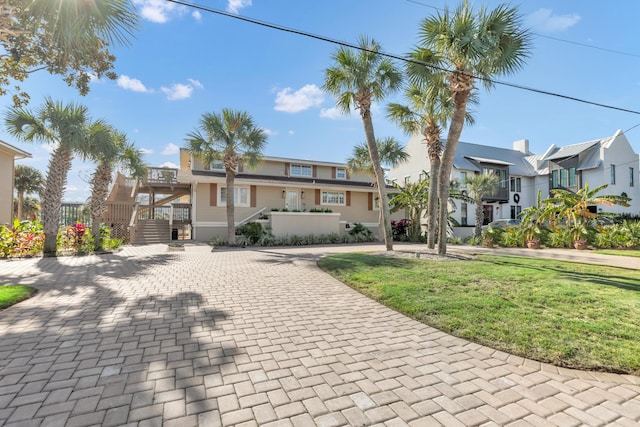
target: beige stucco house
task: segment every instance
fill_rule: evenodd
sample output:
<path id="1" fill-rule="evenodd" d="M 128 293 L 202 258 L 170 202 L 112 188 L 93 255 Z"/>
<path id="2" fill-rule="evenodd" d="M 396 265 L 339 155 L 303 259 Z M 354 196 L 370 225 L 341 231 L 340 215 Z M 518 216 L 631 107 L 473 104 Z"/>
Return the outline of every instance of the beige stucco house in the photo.
<path id="1" fill-rule="evenodd" d="M 14 180 L 14 163 L 15 159 L 31 157 L 31 154 L 1 140 L 0 141 L 0 224 L 8 224 L 12 222 L 13 216 L 13 202 Z"/>
<path id="2" fill-rule="evenodd" d="M 379 212 L 377 191 L 370 176 L 359 173 L 350 173 L 346 164 L 275 157 L 265 157 L 254 171 L 240 166 L 235 179 L 235 226 L 266 216 L 274 236 L 343 233 L 358 221 L 379 235 Z M 226 237 L 226 187 L 225 172 L 221 163 L 206 165 L 181 148 L 177 182 L 191 184 L 192 226 L 192 239 L 200 241 L 208 241 L 215 237 Z M 318 210 L 332 211 L 319 213 Z"/>

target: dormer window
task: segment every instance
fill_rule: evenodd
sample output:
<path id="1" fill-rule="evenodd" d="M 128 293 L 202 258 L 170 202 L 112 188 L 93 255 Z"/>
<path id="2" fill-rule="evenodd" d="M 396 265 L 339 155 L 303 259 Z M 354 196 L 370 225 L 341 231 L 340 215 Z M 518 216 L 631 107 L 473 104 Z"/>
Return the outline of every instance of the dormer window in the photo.
<path id="1" fill-rule="evenodd" d="M 313 173 L 312 167 L 308 165 L 302 165 L 292 164 L 290 167 L 290 175 L 293 176 L 312 177 Z"/>
<path id="2" fill-rule="evenodd" d="M 336 179 L 338 179 L 345 180 L 347 176 L 345 168 L 336 168 Z"/>

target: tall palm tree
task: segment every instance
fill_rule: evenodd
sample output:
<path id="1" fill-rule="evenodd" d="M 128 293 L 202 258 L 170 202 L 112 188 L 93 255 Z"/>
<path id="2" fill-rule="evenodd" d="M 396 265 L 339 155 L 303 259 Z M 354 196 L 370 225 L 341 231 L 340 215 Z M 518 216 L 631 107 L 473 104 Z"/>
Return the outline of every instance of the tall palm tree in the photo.
<path id="1" fill-rule="evenodd" d="M 476 237 L 480 237 L 482 233 L 482 226 L 484 222 L 484 214 L 482 202 L 482 198 L 492 193 L 501 180 L 497 174 L 479 174 L 467 178 L 465 182 L 467 190 L 475 205 L 475 225 L 474 234 Z"/>
<path id="2" fill-rule="evenodd" d="M 405 133 L 409 135 L 420 133 L 426 143 L 430 166 L 429 193 L 435 195 L 429 199 L 427 210 L 427 244 L 430 249 L 435 248 L 438 201 L 436 196 L 438 189 L 438 178 L 443 148 L 441 137 L 442 129 L 447 126 L 448 121 L 453 113 L 453 102 L 442 72 L 438 72 L 419 64 L 428 61 L 431 57 L 431 52 L 418 48 L 409 55 L 414 61 L 407 62 L 407 74 L 410 84 L 406 87 L 404 96 L 409 105 L 390 103 L 387 108 L 387 117 L 392 121 L 398 124 Z M 466 116 L 467 123 L 472 124 L 474 119 L 469 111 Z M 475 104 L 476 98 L 471 96 L 469 102 Z"/>
<path id="3" fill-rule="evenodd" d="M 23 200 L 22 207 L 23 216 L 27 218 L 31 217 L 35 218 L 40 210 L 40 202 L 38 198 L 26 196 Z M 14 198 L 14 212 L 17 219 L 18 204 L 18 200 Z"/>
<path id="4" fill-rule="evenodd" d="M 382 217 L 382 230 L 387 251 L 393 250 L 393 239 L 390 218 L 389 207 L 386 196 L 385 178 L 377 148 L 372 119 L 371 108 L 372 103 L 384 99 L 386 95 L 400 87 L 402 80 L 402 74 L 391 61 L 378 54 L 381 50 L 381 45 L 374 40 L 361 35 L 359 39 L 359 51 L 342 47 L 338 49 L 332 56 L 334 66 L 325 70 L 325 81 L 323 87 L 325 91 L 337 97 L 337 107 L 345 114 L 349 114 L 352 106 L 359 111 L 363 124 L 369 154 L 374 170 L 374 177 L 377 185 Z"/>
<path id="5" fill-rule="evenodd" d="M 128 141 L 126 134 L 112 128 L 107 128 L 108 135 L 102 145 L 102 149 L 93 152 L 91 158 L 98 163 L 91 179 L 90 211 L 92 220 L 91 231 L 94 241 L 94 246 L 99 250 L 102 246 L 100 227 L 102 217 L 106 209 L 106 202 L 108 195 L 108 188 L 112 180 L 112 174 L 115 167 L 121 166 L 133 176 L 137 178 L 143 177 L 146 173 L 146 168 L 140 151 L 135 148 L 134 144 Z"/>
<path id="6" fill-rule="evenodd" d="M 24 194 L 42 193 L 41 192 L 44 181 L 42 175 L 38 169 L 25 165 L 16 165 L 15 170 L 14 187 L 17 193 L 17 217 L 20 222 L 23 218 Z"/>
<path id="7" fill-rule="evenodd" d="M 253 119 L 248 113 L 224 108 L 220 114 L 212 113 L 204 113 L 201 119 L 199 129 L 188 134 L 186 138 L 187 150 L 193 155 L 200 158 L 207 165 L 214 161 L 222 161 L 225 169 L 226 182 L 227 239 L 230 246 L 235 244 L 234 183 L 237 169 L 240 164 L 253 168 L 259 163 L 267 139 L 267 135 L 264 130 L 255 125 Z"/>
<path id="8" fill-rule="evenodd" d="M 88 153 L 88 133 L 89 117 L 86 107 L 71 103 L 64 105 L 46 97 L 44 104 L 35 110 L 27 110 L 22 108 L 12 107 L 5 115 L 5 124 L 9 133 L 17 139 L 27 142 L 39 142 L 53 144 L 55 148 L 50 158 L 46 178 L 44 190 L 42 194 L 42 217 L 45 236 L 44 249 L 44 256 L 56 256 L 56 242 L 59 224 L 61 203 L 74 153 L 81 154 Z"/>
<path id="9" fill-rule="evenodd" d="M 453 102 L 454 109 L 449 126 L 445 147 L 442 155 L 440 171 L 438 178 L 439 200 L 447 200 L 450 189 L 449 183 L 455 152 L 464 125 L 469 97 L 476 89 L 475 84 L 478 80 L 488 89 L 492 87 L 492 78 L 512 73 L 523 67 L 528 56 L 531 36 L 529 31 L 522 26 L 522 19 L 516 8 L 501 4 L 491 11 L 483 7 L 476 13 L 466 0 L 452 12 L 447 8 L 422 22 L 420 29 L 420 47 L 431 52 L 428 64 L 443 69 L 451 69 L 446 78 Z M 446 220 L 447 212 L 446 203 L 440 203 L 439 214 L 440 237 L 438 244 L 438 253 L 446 254 Z"/>

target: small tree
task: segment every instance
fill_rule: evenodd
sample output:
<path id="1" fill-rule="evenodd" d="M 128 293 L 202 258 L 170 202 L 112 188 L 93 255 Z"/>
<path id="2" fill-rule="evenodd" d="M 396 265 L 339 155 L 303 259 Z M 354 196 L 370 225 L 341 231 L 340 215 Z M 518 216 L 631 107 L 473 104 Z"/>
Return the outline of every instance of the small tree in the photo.
<path id="1" fill-rule="evenodd" d="M 469 194 L 475 204 L 475 225 L 474 234 L 476 237 L 480 237 L 482 233 L 482 226 L 484 222 L 484 214 L 482 200 L 485 196 L 491 194 L 499 182 L 499 176 L 494 174 L 479 174 L 466 179 L 465 183 Z"/>
<path id="2" fill-rule="evenodd" d="M 33 194 L 35 193 L 40 194 L 44 181 L 43 177 L 39 170 L 26 165 L 16 165 L 15 170 L 14 187 L 17 193 L 17 219 L 22 222 L 23 216 L 23 208 L 25 205 L 24 198 L 25 194 Z"/>
<path id="3" fill-rule="evenodd" d="M 391 212 L 395 212 L 401 209 L 405 209 L 408 213 L 409 225 L 409 239 L 413 241 L 418 240 L 420 235 L 421 223 L 424 213 L 427 208 L 429 201 L 429 178 L 424 179 L 414 183 L 410 182 L 406 183 L 402 186 L 394 182 L 397 192 L 391 198 L 390 202 L 391 208 Z"/>

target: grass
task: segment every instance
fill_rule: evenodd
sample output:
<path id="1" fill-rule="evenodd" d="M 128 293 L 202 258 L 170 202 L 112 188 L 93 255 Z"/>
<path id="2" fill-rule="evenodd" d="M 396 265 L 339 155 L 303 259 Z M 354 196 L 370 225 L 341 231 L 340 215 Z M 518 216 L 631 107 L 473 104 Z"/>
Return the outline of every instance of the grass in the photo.
<path id="1" fill-rule="evenodd" d="M 445 261 L 404 259 L 358 253 L 329 256 L 318 261 L 321 268 L 360 292 L 400 312 L 443 331 L 498 350 L 564 367 L 640 375 L 640 272 L 617 268 L 520 257 L 481 255 L 475 260 L 451 260 Z"/>
<path id="2" fill-rule="evenodd" d="M 640 257 L 640 250 L 613 249 L 600 249 L 592 251 L 595 253 L 609 255 L 625 256 L 636 257 Z"/>
<path id="3" fill-rule="evenodd" d="M 37 291 L 33 288 L 28 286 L 18 285 L 6 285 L 4 286 L 0 286 L 0 309 L 3 309 L 29 298 Z"/>

